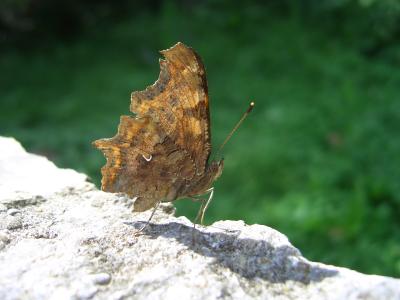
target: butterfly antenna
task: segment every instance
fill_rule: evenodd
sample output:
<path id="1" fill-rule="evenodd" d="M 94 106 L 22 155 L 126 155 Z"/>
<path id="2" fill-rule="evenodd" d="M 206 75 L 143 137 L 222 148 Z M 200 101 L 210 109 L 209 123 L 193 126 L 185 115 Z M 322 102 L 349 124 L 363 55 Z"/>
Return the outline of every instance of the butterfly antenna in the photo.
<path id="1" fill-rule="evenodd" d="M 242 116 L 241 118 L 228 135 L 217 151 L 215 157 L 218 157 L 218 155 L 221 151 L 225 145 L 230 139 L 234 133 L 240 126 L 245 119 L 252 110 L 253 110 L 255 104 L 252 100 L 250 103 L 248 108 Z"/>

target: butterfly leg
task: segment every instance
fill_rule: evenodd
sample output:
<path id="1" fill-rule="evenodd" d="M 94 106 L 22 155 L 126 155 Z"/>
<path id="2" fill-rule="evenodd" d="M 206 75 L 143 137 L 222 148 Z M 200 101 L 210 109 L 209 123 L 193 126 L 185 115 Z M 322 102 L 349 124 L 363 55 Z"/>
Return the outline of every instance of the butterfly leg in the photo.
<path id="1" fill-rule="evenodd" d="M 196 217 L 194 221 L 194 227 L 197 224 L 201 216 L 201 214 L 204 209 L 205 204 L 207 200 L 208 199 L 199 199 L 195 198 L 196 200 L 194 201 L 201 201 L 201 205 Z"/>
<path id="2" fill-rule="evenodd" d="M 200 199 L 193 197 L 190 198 L 194 201 L 200 201 L 202 202 L 200 208 L 196 217 L 194 221 L 194 224 L 198 224 L 197 223 L 200 218 L 200 224 L 203 225 L 203 221 L 206 209 L 207 209 L 212 199 L 214 191 L 214 189 L 213 187 L 205 191 L 205 195 L 207 193 L 209 193 L 209 195 L 208 199 Z"/>
<path id="3" fill-rule="evenodd" d="M 211 188 L 205 191 L 210 193 L 208 198 L 206 202 L 202 202 L 205 204 L 201 206 L 200 209 L 199 214 L 201 211 L 200 220 L 200 224 L 203 225 L 203 221 L 205 213 L 213 197 L 214 189 L 212 186 Z"/>
<path id="4" fill-rule="evenodd" d="M 158 201 L 153 209 L 153 210 L 149 218 L 145 223 L 136 233 L 137 234 L 141 233 L 149 224 L 156 211 L 159 206 L 161 202 L 161 201 L 162 200 Z"/>
<path id="5" fill-rule="evenodd" d="M 193 223 L 192 240 L 192 244 L 194 245 L 196 240 L 195 237 L 195 233 L 196 225 L 199 219 L 200 219 L 200 224 L 203 225 L 203 221 L 205 213 L 206 210 L 213 196 L 213 192 L 214 188 L 213 187 L 209 189 L 204 193 L 210 193 L 208 199 L 203 199 L 205 198 L 200 199 L 195 197 L 191 197 L 192 200 L 195 201 L 201 201 L 201 205 L 196 217 Z"/>
<path id="6" fill-rule="evenodd" d="M 196 239 L 195 235 L 196 225 L 198 222 L 201 216 L 203 211 L 204 211 L 204 207 L 206 203 L 207 199 L 202 198 L 202 199 L 197 198 L 193 197 L 192 196 L 192 200 L 195 201 L 201 201 L 201 205 L 196 217 L 193 223 L 192 240 L 192 244 L 195 245 L 196 243 Z"/>
<path id="7" fill-rule="evenodd" d="M 201 201 L 201 205 L 197 215 L 193 223 L 193 234 L 192 236 L 193 244 L 195 244 L 195 238 L 194 234 L 198 220 L 200 219 L 200 224 L 203 225 L 203 221 L 205 213 L 206 210 L 213 196 L 213 192 L 214 188 L 213 187 L 209 189 L 204 193 L 210 193 L 208 199 L 200 199 L 195 197 L 191 197 L 192 200 L 195 201 Z"/>

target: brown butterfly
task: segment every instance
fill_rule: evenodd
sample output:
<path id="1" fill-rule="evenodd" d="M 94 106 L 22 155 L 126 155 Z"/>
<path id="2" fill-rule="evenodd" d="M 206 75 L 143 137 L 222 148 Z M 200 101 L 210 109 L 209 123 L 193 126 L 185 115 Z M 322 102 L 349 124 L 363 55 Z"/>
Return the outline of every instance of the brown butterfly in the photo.
<path id="1" fill-rule="evenodd" d="M 121 116 L 118 132 L 113 138 L 96 140 L 93 144 L 104 153 L 107 159 L 107 163 L 102 169 L 102 190 L 109 192 L 121 192 L 136 198 L 133 211 L 140 212 L 154 208 L 149 221 L 160 203 L 173 201 L 183 198 L 197 199 L 199 195 L 209 195 L 208 199 L 201 199 L 202 204 L 196 219 L 200 218 L 202 224 L 205 211 L 213 195 L 213 182 L 221 175 L 223 167 L 223 160 L 209 161 L 211 150 L 210 118 L 208 92 L 205 69 L 200 57 L 193 49 L 180 42 L 170 48 L 161 52 L 165 59 L 159 61 L 161 70 L 158 80 L 152 85 L 141 91 L 132 93 L 130 110 L 135 116 Z M 252 103 L 246 114 L 250 111 L 254 104 Z M 244 115 L 234 130 L 244 118 Z"/>

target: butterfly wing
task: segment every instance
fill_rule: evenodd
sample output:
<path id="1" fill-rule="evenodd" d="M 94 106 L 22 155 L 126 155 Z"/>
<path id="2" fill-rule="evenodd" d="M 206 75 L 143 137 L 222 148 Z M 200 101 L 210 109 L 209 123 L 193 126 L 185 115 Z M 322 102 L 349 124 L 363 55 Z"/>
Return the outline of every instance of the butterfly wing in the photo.
<path id="1" fill-rule="evenodd" d="M 161 52 L 165 59 L 160 61 L 160 75 L 158 80 L 144 91 L 132 93 L 130 110 L 135 113 L 136 117 L 122 116 L 117 135 L 110 139 L 100 139 L 93 144 L 104 153 L 107 159 L 107 163 L 102 169 L 102 189 L 109 192 L 123 192 L 132 197 L 138 197 L 135 202 L 134 211 L 143 211 L 152 207 L 159 201 L 172 201 L 182 196 L 190 194 L 187 190 L 191 183 L 196 185 L 205 175 L 206 165 L 211 149 L 210 140 L 209 107 L 207 85 L 204 67 L 199 56 L 190 48 L 180 42 L 171 48 Z M 193 182 L 195 175 L 197 179 Z"/>
<path id="2" fill-rule="evenodd" d="M 144 211 L 153 207 L 159 200 L 170 201 L 175 200 L 179 187 L 182 186 L 182 181 L 193 177 L 194 173 L 193 163 L 190 159 L 187 153 L 181 150 L 149 117 L 137 118 L 122 115 L 117 135 L 109 139 L 101 139 L 94 142 L 94 146 L 101 150 L 105 155 L 107 159 L 107 163 L 102 169 L 102 190 L 109 192 L 121 192 L 133 197 L 137 197 L 134 206 L 134 211 Z"/>
<path id="3" fill-rule="evenodd" d="M 158 80 L 154 84 L 143 91 L 132 93 L 130 110 L 139 116 L 148 116 L 162 128 L 166 135 L 170 137 L 176 145 L 187 152 L 193 161 L 197 175 L 200 176 L 205 172 L 206 165 L 211 149 L 210 137 L 209 108 L 208 93 L 205 69 L 201 60 L 194 50 L 181 43 L 177 43 L 174 47 L 160 52 L 165 58 L 165 60 L 160 60 L 160 75 Z"/>

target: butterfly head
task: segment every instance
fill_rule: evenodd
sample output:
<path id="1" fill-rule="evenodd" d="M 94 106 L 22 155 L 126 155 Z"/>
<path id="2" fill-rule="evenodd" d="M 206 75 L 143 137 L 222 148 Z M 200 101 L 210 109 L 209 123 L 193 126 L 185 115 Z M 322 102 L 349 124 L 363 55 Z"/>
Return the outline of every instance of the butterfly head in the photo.
<path id="1" fill-rule="evenodd" d="M 209 166 L 209 171 L 211 175 L 212 173 L 212 179 L 213 181 L 217 179 L 221 176 L 223 169 L 224 163 L 224 159 L 223 159 L 216 161 L 212 161 L 210 165 Z"/>

